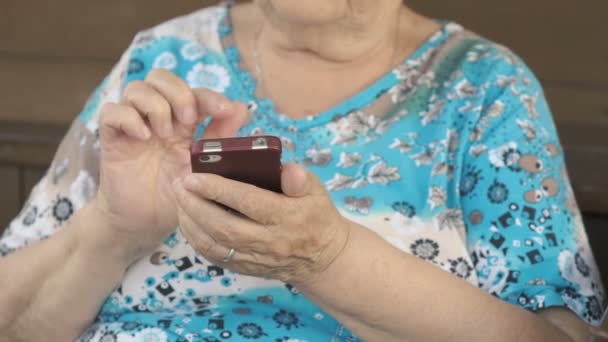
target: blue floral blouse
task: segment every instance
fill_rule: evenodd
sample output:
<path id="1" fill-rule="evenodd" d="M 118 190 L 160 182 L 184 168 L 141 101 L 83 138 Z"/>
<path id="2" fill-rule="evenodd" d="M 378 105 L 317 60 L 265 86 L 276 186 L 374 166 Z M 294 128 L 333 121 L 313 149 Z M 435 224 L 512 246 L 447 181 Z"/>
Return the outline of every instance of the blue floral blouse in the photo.
<path id="1" fill-rule="evenodd" d="M 154 68 L 170 69 L 193 87 L 205 87 L 247 104 L 254 117 L 238 134 L 281 136 L 284 152 L 282 161 L 303 164 L 322 179 L 341 214 L 369 228 L 393 245 L 505 301 L 532 311 L 555 306 L 567 307 L 585 321 L 597 324 L 607 300 L 567 176 L 562 149 L 541 86 L 527 66 L 513 53 L 450 22 L 442 22 L 441 28 L 407 59 L 362 92 L 318 115 L 296 120 L 279 113 L 270 99 L 258 97 L 255 78 L 241 65 L 239 51 L 233 42 L 228 5 L 222 4 L 178 18 L 138 34 L 124 56 L 93 95 L 65 137 L 50 168 L 0 241 L 0 256 L 54 234 L 97 192 L 99 160 L 98 116 L 101 103 L 118 100 L 127 82 L 143 79 Z M 176 230 L 156 251 L 132 265 L 80 341 L 293 341 L 359 341 L 355 335 L 289 284 L 237 274 L 212 264 L 197 254 Z"/>

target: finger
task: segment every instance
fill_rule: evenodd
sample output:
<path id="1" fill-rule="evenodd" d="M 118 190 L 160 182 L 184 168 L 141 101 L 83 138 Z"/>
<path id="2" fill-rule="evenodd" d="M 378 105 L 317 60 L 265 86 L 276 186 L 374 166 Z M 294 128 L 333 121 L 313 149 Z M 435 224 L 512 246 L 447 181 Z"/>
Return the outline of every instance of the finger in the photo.
<path id="1" fill-rule="evenodd" d="M 282 190 L 284 194 L 290 197 L 303 197 L 307 195 L 327 195 L 327 191 L 324 185 L 315 174 L 309 171 L 297 164 L 292 163 L 284 165 L 281 176 Z"/>
<path id="2" fill-rule="evenodd" d="M 184 187 L 189 191 L 201 197 L 224 205 L 233 209 L 255 221 L 264 225 L 277 224 L 281 213 L 281 209 L 285 204 L 286 197 L 268 190 L 262 189 L 249 184 L 232 180 L 213 174 L 208 174 L 199 173 L 188 175 L 184 180 Z"/>
<path id="3" fill-rule="evenodd" d="M 304 197 L 310 193 L 312 186 L 311 174 L 302 167 L 296 164 L 293 163 L 284 165 L 281 174 L 281 178 L 282 190 L 285 195 L 291 197 Z"/>
<path id="4" fill-rule="evenodd" d="M 200 88 L 193 90 L 199 111 L 206 115 L 211 116 L 212 120 L 206 128 L 204 134 L 203 138 L 210 139 L 235 136 L 239 128 L 245 124 L 248 118 L 247 108 L 244 104 L 236 102 L 232 102 L 222 95 L 211 90 Z"/>
<path id="5" fill-rule="evenodd" d="M 220 119 L 229 117 L 233 114 L 235 109 L 234 106 L 235 102 L 231 101 L 223 95 L 207 88 L 194 88 L 192 91 L 197 109 L 202 113 L 208 116 L 212 116 L 214 118 L 220 118 Z"/>
<path id="6" fill-rule="evenodd" d="M 151 132 L 138 112 L 133 107 L 112 103 L 105 103 L 100 112 L 100 133 L 102 141 L 116 137 L 116 136 L 125 135 L 132 138 L 144 141 L 151 137 Z"/>
<path id="7" fill-rule="evenodd" d="M 197 103 L 193 92 L 187 84 L 179 77 L 170 71 L 163 69 L 153 69 L 148 75 L 145 81 L 151 85 L 155 89 L 167 100 L 171 108 L 172 112 L 181 123 L 188 126 L 195 124 L 201 120 L 197 107 Z"/>
<path id="8" fill-rule="evenodd" d="M 171 107 L 163 95 L 150 85 L 142 81 L 133 81 L 128 84 L 123 94 L 122 103 L 133 106 L 140 114 L 148 118 L 151 124 L 154 133 L 161 137 L 166 138 L 173 135 L 172 112 Z"/>
<path id="9" fill-rule="evenodd" d="M 248 118 L 247 113 L 246 106 L 240 103 L 235 103 L 234 108 L 233 115 L 225 118 L 214 118 L 206 128 L 204 133 L 203 138 L 208 139 L 223 138 L 235 136 L 240 128 L 246 123 Z"/>
<path id="10" fill-rule="evenodd" d="M 205 232 L 200 230 L 195 220 L 182 209 L 178 207 L 179 228 L 178 229 L 194 250 L 200 254 L 207 260 L 212 263 L 224 267 L 228 267 L 237 273 L 261 276 L 260 270 L 264 270 L 267 276 L 272 276 L 271 271 L 275 269 L 280 270 L 285 261 L 281 262 L 266 256 L 248 252 L 242 249 L 236 247 L 230 247 L 216 241 L 209 235 Z M 226 260 L 230 254 L 232 248 L 236 251 L 230 259 Z"/>
<path id="11" fill-rule="evenodd" d="M 202 255 L 208 260 L 212 262 L 220 261 L 227 256 L 230 249 L 217 243 L 214 239 L 199 228 L 197 222 L 193 219 L 182 209 L 178 206 L 178 214 L 179 230 L 184 237 L 192 247 L 196 251 Z"/>
<path id="12" fill-rule="evenodd" d="M 264 227 L 239 214 L 208 200 L 199 197 L 185 189 L 181 181 L 177 180 L 173 185 L 179 207 L 191 218 L 197 223 L 200 230 L 203 230 L 216 241 L 221 244 L 237 249 L 243 252 L 264 252 L 269 243 L 269 231 Z"/>

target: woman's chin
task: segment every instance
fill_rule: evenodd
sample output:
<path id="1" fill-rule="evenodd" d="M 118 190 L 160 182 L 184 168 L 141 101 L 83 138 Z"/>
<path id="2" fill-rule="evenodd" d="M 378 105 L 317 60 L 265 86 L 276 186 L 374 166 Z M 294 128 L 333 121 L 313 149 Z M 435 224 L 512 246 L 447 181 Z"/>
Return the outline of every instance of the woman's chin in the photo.
<path id="1" fill-rule="evenodd" d="M 281 20 L 304 25 L 319 25 L 334 22 L 347 15 L 349 6 L 347 0 L 334 0 L 330 1 L 324 0 L 256 0 L 256 2 L 264 12 Z"/>

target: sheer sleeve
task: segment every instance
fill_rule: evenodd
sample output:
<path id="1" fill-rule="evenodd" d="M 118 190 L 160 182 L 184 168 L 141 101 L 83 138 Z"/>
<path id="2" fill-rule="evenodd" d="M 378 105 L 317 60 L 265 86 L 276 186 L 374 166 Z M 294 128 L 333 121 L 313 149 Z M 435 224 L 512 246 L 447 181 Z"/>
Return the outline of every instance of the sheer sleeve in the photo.
<path id="1" fill-rule="evenodd" d="M 129 71 L 129 51 L 127 51 L 109 74 L 91 96 L 79 116 L 73 121 L 69 130 L 62 140 L 52 162 L 45 175 L 33 189 L 20 213 L 14 219 L 5 230 L 0 240 L 0 256 L 5 256 L 20 248 L 49 237 L 69 221 L 73 214 L 87 203 L 96 193 L 98 178 L 99 148 L 98 117 L 100 109 L 105 102 L 119 100 L 122 85 L 126 75 Z"/>

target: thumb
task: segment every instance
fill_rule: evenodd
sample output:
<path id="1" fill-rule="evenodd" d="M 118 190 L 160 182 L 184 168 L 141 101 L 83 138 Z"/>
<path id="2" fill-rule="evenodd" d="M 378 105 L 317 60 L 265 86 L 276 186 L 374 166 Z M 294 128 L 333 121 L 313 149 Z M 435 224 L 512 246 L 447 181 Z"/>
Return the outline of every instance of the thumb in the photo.
<path id="1" fill-rule="evenodd" d="M 291 197 L 303 197 L 307 195 L 311 192 L 313 182 L 312 179 L 313 175 L 311 174 L 301 166 L 292 163 L 283 166 L 281 177 L 282 190 L 285 195 Z"/>
<path id="2" fill-rule="evenodd" d="M 232 137 L 235 136 L 240 128 L 247 123 L 248 115 L 247 107 L 243 104 L 238 102 L 232 102 L 226 106 L 220 114 L 215 113 L 209 114 L 212 118 L 207 127 L 205 128 L 203 136 L 204 139 L 211 139 Z"/>

